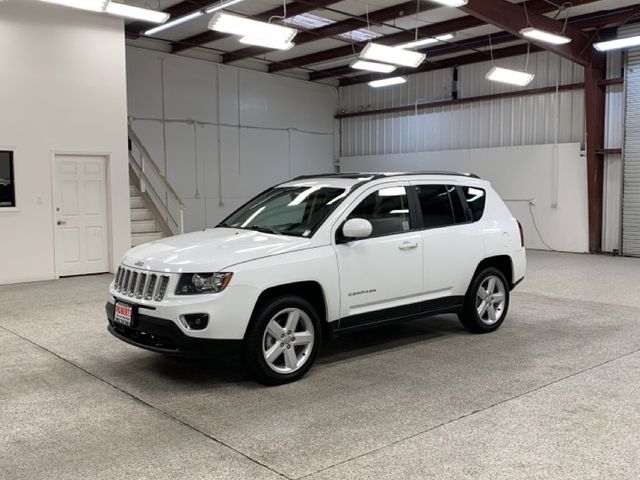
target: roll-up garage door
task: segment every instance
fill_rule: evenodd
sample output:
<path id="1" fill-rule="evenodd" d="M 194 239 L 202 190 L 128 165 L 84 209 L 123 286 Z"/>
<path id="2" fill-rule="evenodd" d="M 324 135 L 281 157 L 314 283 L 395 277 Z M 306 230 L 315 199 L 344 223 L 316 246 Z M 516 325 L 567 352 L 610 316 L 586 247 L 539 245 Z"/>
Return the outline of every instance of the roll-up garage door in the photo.
<path id="1" fill-rule="evenodd" d="M 624 161 L 622 237 L 622 251 L 624 255 L 635 256 L 640 256 L 640 48 L 629 49 L 627 55 L 626 78 L 626 103 Z M 636 35 L 640 32 L 621 32 L 622 36 Z M 633 30 L 639 30 L 636 26 Z"/>

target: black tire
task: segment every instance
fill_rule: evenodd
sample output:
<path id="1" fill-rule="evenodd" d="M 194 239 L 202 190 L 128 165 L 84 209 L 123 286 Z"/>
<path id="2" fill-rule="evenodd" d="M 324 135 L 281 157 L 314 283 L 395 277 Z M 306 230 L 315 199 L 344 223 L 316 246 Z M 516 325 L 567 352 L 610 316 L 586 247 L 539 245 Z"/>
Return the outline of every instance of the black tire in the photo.
<path id="1" fill-rule="evenodd" d="M 465 328 L 474 333 L 488 333 L 497 330 L 501 325 L 506 317 L 508 311 L 510 296 L 509 285 L 504 275 L 499 269 L 493 267 L 489 267 L 477 273 L 472 282 L 466 294 L 463 309 L 458 315 L 460 321 Z M 498 310 L 493 303 L 494 307 L 494 316 L 497 320 L 492 320 L 487 308 L 481 317 L 479 313 L 478 308 L 485 305 L 483 300 L 478 298 L 480 286 L 486 285 L 491 278 L 496 278 L 500 280 L 504 293 L 504 303 L 501 308 L 498 317 Z M 495 295 L 490 297 L 490 301 L 494 300 Z M 496 288 L 500 285 L 496 282 Z"/>
<path id="2" fill-rule="evenodd" d="M 269 300 L 257 306 L 245 336 L 241 353 L 244 364 L 255 380 L 266 385 L 277 385 L 292 382 L 298 380 L 311 368 L 321 346 L 322 337 L 320 320 L 316 310 L 306 299 L 293 295 L 286 295 Z M 267 338 L 265 332 L 270 321 L 279 313 L 288 309 L 297 309 L 305 312 L 313 327 L 313 341 L 309 349 L 304 349 L 298 354 L 305 360 L 298 369 L 289 373 L 275 371 L 265 358 L 263 347 L 264 342 L 268 340 L 273 341 L 273 338 Z M 293 347 L 294 352 L 301 346 L 295 344 L 295 331 L 289 339 L 293 338 L 293 343 L 287 343 L 284 348 Z M 284 364 L 284 357 L 280 358 Z M 306 321 L 302 318 L 301 323 Z"/>

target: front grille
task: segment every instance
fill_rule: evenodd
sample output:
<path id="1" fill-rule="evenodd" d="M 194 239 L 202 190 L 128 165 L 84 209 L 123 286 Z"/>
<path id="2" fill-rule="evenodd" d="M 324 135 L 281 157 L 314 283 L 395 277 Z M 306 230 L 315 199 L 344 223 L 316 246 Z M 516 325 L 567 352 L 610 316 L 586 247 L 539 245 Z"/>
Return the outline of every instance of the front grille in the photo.
<path id="1" fill-rule="evenodd" d="M 165 297 L 169 281 L 169 276 L 143 272 L 121 266 L 116 274 L 114 286 L 115 290 L 122 295 L 133 298 L 160 301 Z"/>

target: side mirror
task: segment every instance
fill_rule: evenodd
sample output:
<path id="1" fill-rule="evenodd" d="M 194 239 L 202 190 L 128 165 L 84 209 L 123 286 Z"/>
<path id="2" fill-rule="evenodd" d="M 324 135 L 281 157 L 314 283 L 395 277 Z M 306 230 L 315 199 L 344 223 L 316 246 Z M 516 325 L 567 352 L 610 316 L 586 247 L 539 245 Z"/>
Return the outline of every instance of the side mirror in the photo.
<path id="1" fill-rule="evenodd" d="M 359 218 L 352 218 L 345 222 L 342 228 L 342 233 L 345 238 L 352 239 L 356 239 L 369 237 L 371 235 L 373 228 L 371 224 L 368 220 Z"/>

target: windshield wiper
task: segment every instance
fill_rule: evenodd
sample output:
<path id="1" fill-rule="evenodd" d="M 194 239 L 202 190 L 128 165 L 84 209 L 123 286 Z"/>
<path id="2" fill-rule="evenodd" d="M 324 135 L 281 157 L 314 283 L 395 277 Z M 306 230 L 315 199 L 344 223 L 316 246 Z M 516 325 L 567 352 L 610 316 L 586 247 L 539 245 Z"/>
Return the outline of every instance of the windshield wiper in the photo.
<path id="1" fill-rule="evenodd" d="M 254 230 L 265 233 L 269 233 L 274 234 L 279 236 L 280 232 L 272 228 L 272 227 L 260 225 L 254 225 L 249 228 L 252 230 Z"/>

